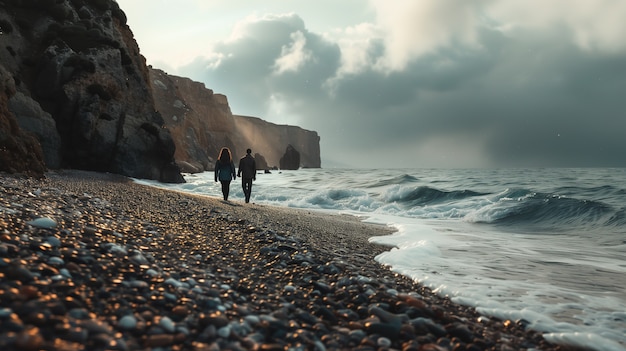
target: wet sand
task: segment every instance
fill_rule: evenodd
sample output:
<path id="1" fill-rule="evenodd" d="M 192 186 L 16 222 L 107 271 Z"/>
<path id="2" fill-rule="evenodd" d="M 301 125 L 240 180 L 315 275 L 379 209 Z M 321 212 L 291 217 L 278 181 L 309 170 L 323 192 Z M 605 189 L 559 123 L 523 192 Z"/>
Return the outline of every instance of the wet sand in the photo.
<path id="1" fill-rule="evenodd" d="M 226 202 L 216 196 L 191 195 L 144 186 L 117 175 L 78 171 L 49 172 L 42 181 L 0 173 L 0 349 L 5 350 L 288 350 L 565 350 L 547 343 L 540 334 L 524 329 L 525 321 L 503 321 L 478 315 L 474 310 L 451 302 L 378 264 L 373 257 L 389 248 L 369 243 L 368 237 L 393 233 L 387 227 L 362 223 L 355 217 L 245 203 L 242 198 Z"/>

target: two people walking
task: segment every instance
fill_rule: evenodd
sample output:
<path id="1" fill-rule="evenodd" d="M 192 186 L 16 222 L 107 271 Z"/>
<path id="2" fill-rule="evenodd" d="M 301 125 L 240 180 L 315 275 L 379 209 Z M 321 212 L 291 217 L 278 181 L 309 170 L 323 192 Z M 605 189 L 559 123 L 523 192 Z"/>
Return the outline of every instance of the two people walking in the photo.
<path id="1" fill-rule="evenodd" d="M 256 163 L 254 159 L 251 155 L 251 149 L 246 149 L 246 155 L 240 159 L 239 163 L 238 172 L 236 173 L 234 164 L 230 150 L 226 147 L 221 149 L 221 150 L 215 165 L 215 181 L 220 181 L 222 189 L 223 199 L 228 201 L 231 180 L 235 180 L 238 175 L 242 180 L 242 186 L 245 198 L 245 202 L 249 204 L 251 193 L 252 183 L 256 178 Z"/>

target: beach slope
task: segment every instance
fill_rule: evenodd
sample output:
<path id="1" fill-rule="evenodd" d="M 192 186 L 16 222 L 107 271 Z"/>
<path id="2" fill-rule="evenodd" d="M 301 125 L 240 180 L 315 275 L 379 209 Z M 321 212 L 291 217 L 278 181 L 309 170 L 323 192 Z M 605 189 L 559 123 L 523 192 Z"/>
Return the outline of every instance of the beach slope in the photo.
<path id="1" fill-rule="evenodd" d="M 225 202 L 209 196 L 197 196 L 143 186 L 121 176 L 81 171 L 48 172 L 43 180 L 1 174 L 0 213 L 0 350 L 137 350 L 158 348 L 176 350 L 516 350 L 528 349 L 563 350 L 544 341 L 540 334 L 524 329 L 524 321 L 503 321 L 479 316 L 474 310 L 449 301 L 374 262 L 375 255 L 389 249 L 369 243 L 368 237 L 393 233 L 386 227 L 362 223 L 354 217 L 231 201 Z"/>

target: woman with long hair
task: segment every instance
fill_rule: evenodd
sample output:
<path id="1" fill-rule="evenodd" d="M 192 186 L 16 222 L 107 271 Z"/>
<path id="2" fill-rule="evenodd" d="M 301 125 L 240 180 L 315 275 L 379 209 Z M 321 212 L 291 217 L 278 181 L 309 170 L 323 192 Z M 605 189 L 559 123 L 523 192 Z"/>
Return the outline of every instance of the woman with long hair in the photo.
<path id="1" fill-rule="evenodd" d="M 236 172 L 234 163 L 232 159 L 232 155 L 230 151 L 227 147 L 223 147 L 220 152 L 215 167 L 215 182 L 220 181 L 222 186 L 223 199 L 227 202 L 229 194 L 230 181 L 236 179 Z"/>

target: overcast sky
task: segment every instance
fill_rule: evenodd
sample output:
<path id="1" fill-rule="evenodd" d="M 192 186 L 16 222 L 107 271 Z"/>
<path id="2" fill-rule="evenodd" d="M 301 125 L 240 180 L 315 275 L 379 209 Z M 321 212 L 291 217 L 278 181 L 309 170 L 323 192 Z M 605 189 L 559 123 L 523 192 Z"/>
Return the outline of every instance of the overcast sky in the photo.
<path id="1" fill-rule="evenodd" d="M 613 166 L 626 167 L 626 1 L 620 0 L 185 0 L 118 0 L 148 65 L 201 82 L 217 93 L 226 94 L 233 114 L 257 116 L 274 123 L 296 125 L 318 132 L 321 138 L 322 167 L 544 167 Z"/>

